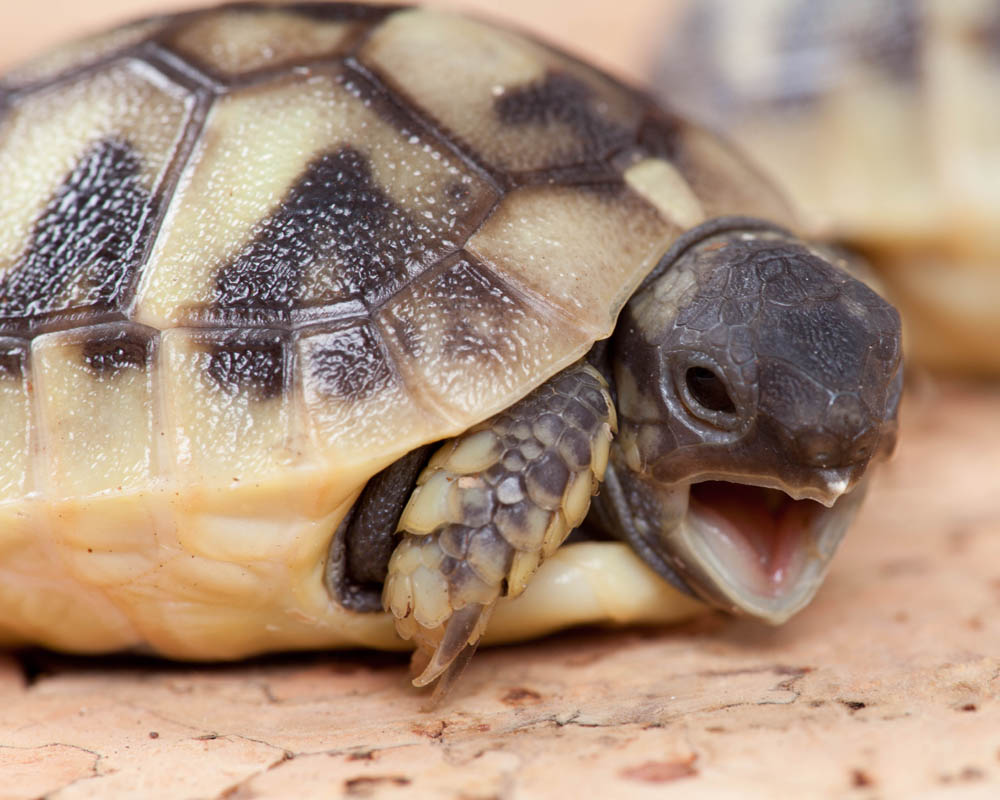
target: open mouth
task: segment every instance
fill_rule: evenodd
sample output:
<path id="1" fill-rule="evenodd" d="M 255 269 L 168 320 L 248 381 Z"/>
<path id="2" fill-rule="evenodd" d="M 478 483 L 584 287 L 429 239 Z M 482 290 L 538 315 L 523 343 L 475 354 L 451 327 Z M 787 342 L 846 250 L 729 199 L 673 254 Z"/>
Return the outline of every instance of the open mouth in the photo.
<path id="1" fill-rule="evenodd" d="M 685 561 L 688 583 L 715 603 L 775 624 L 782 623 L 809 602 L 821 584 L 830 560 L 859 506 L 864 493 L 864 484 L 839 496 L 828 506 L 811 499 L 795 499 L 779 489 L 715 480 L 691 484 L 686 517 L 670 537 L 675 554 Z"/>

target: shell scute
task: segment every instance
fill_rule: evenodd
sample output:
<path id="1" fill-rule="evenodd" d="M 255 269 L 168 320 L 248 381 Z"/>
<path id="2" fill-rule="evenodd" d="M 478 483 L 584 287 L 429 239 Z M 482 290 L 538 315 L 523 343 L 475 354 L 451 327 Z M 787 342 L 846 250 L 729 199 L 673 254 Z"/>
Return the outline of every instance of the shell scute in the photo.
<path id="1" fill-rule="evenodd" d="M 160 189 L 190 118 L 192 99 L 177 87 L 152 78 L 143 64 L 131 60 L 17 100 L 0 127 L 0 156 L 5 186 L 0 206 L 0 330 L 36 329 L 60 316 L 80 317 L 102 312 L 123 310 L 139 273 L 153 222 L 162 199 Z"/>
<path id="2" fill-rule="evenodd" d="M 500 175 L 544 180 L 553 169 L 580 168 L 586 175 L 585 165 L 599 163 L 631 144 L 643 109 L 639 98 L 592 69 L 516 35 L 473 20 L 426 10 L 411 10 L 396 14 L 374 31 L 358 52 L 359 60 L 378 74 L 389 86 Z"/>

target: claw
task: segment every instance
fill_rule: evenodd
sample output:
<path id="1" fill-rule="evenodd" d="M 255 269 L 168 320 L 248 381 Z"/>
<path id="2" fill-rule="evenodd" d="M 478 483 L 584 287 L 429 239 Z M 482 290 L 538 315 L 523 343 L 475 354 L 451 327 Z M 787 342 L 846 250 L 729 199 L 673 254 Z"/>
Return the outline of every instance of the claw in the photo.
<path id="1" fill-rule="evenodd" d="M 452 684 L 462 670 L 478 644 L 478 636 L 472 637 L 478 628 L 482 632 L 494 605 L 471 604 L 454 612 L 446 623 L 442 637 L 422 673 L 412 680 L 413 685 L 419 687 L 426 686 L 447 672 L 442 679 L 442 683 Z M 470 638 L 474 638 L 476 642 L 470 642 Z M 470 650 L 466 656 L 465 650 Z"/>

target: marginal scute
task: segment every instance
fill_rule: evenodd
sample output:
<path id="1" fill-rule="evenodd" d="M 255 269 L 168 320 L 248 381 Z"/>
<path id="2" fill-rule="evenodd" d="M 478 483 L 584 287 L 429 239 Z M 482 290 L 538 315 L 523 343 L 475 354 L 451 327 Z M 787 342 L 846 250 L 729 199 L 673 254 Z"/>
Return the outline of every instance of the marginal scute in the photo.
<path id="1" fill-rule="evenodd" d="M 373 473 L 417 446 L 433 439 L 440 422 L 437 416 L 414 399 L 414 390 L 405 383 L 381 342 L 378 330 L 368 320 L 357 320 L 338 326 L 323 326 L 305 331 L 298 338 L 296 364 L 304 395 L 306 414 L 315 448 L 332 462 L 359 469 L 377 465 Z"/>
<path id="2" fill-rule="evenodd" d="M 589 345 L 589 339 L 552 309 L 513 290 L 470 255 L 462 254 L 445 262 L 440 269 L 423 274 L 389 300 L 375 318 L 407 384 L 420 392 L 423 401 L 455 424 L 454 434 L 487 413 L 499 411 L 523 395 L 525 387 L 538 380 L 548 364 L 574 361 Z"/>
<path id="3" fill-rule="evenodd" d="M 49 82 L 63 74 L 84 69 L 140 43 L 166 26 L 167 18 L 159 17 L 137 22 L 68 43 L 63 43 L 47 53 L 9 71 L 0 80 L 0 90 L 7 88 L 19 88 Z"/>
<path id="4" fill-rule="evenodd" d="M 0 504 L 20 498 L 28 491 L 31 462 L 30 438 L 32 427 L 30 405 L 28 363 L 28 342 L 19 339 L 0 337 L 0 420 L 4 420 L 0 427 Z M 7 524 L 0 520 L 0 529 Z"/>
<path id="5" fill-rule="evenodd" d="M 795 217 L 787 202 L 765 178 L 745 162 L 732 148 L 701 128 L 657 109 L 647 117 L 640 132 L 640 151 L 647 155 L 670 162 L 699 201 L 705 218 L 729 215 L 745 215 L 768 220 L 791 228 L 795 228 Z M 652 191 L 646 190 L 652 200 L 666 188 L 658 185 Z"/>
<path id="6" fill-rule="evenodd" d="M 297 428 L 299 414 L 295 397 L 287 393 L 275 393 L 269 389 L 276 383 L 272 364 L 265 364 L 277 351 L 277 341 L 283 354 L 290 345 L 283 331 L 261 332 L 231 330 L 199 331 L 175 329 L 164 332 L 161 341 L 161 365 L 166 406 L 166 436 L 171 472 L 185 482 L 230 486 L 235 482 L 260 479 L 309 460 L 311 454 Z M 265 358 L 254 358 L 253 353 L 265 353 Z M 220 352 L 228 355 L 220 360 Z"/>
<path id="7" fill-rule="evenodd" d="M 44 488 L 57 497 L 85 496 L 104 491 L 142 490 L 148 488 L 158 474 L 156 426 L 158 422 L 153 394 L 155 368 L 141 344 L 149 335 L 121 324 L 98 329 L 81 329 L 36 337 L 32 347 L 33 380 L 39 408 L 38 433 L 45 465 L 43 473 L 50 483 Z M 103 365 L 95 368 L 92 348 L 95 341 L 118 344 L 97 346 L 106 357 Z M 129 351 L 127 367 L 113 352 L 125 342 Z"/>

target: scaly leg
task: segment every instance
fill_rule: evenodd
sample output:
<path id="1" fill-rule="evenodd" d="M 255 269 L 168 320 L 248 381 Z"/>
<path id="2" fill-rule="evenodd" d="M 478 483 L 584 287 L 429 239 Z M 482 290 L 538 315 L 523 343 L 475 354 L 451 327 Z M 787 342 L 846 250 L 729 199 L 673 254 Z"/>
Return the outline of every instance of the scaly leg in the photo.
<path id="1" fill-rule="evenodd" d="M 428 662 L 413 684 L 422 687 L 441 677 L 439 692 L 453 682 L 480 640 L 498 597 L 520 595 L 544 558 L 552 554 L 587 514 L 590 501 L 604 475 L 617 418 L 605 381 L 593 367 L 581 362 L 556 375 L 517 404 L 440 447 L 422 473 L 398 524 L 402 538 L 391 556 L 382 605 L 394 615 L 399 635 L 415 641 Z"/>

